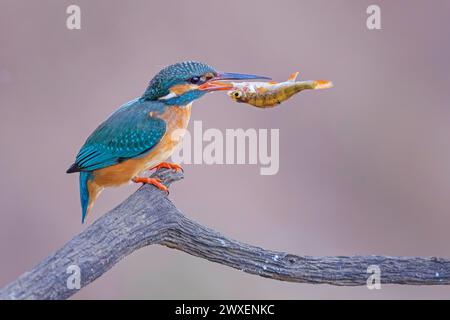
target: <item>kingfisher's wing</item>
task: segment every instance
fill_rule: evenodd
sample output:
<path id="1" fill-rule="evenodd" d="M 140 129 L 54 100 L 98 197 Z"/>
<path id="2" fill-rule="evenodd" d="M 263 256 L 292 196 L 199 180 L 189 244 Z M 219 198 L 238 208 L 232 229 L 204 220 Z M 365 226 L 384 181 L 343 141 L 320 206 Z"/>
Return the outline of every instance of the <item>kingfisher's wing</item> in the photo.
<path id="1" fill-rule="evenodd" d="M 67 173 L 82 171 L 90 171 L 106 167 L 117 164 L 128 159 L 135 158 L 147 154 L 153 147 L 157 145 L 166 132 L 166 124 L 164 120 L 148 115 L 154 109 L 160 109 L 159 105 L 154 106 L 147 104 L 143 105 L 139 100 L 135 100 L 123 106 L 114 113 L 93 132 L 87 140 L 77 155 L 75 163 L 67 170 Z"/>

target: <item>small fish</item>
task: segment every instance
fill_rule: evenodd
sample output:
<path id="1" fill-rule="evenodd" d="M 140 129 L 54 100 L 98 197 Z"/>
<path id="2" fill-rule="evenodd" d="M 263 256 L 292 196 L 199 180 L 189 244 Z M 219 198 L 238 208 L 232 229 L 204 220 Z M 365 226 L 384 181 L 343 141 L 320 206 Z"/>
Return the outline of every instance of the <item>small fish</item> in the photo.
<path id="1" fill-rule="evenodd" d="M 235 102 L 246 103 L 261 108 L 271 108 L 290 98 L 297 93 L 303 90 L 312 89 L 325 89 L 333 87 L 332 82 L 325 80 L 295 81 L 299 73 L 299 72 L 295 72 L 289 77 L 287 81 L 278 83 L 276 82 L 253 82 L 231 83 L 232 89 L 227 93 Z"/>

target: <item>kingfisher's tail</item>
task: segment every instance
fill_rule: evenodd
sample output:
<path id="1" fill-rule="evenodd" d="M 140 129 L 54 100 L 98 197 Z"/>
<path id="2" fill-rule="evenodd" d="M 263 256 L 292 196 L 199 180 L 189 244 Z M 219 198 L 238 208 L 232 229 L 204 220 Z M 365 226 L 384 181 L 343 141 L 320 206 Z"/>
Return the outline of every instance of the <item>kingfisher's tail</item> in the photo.
<path id="1" fill-rule="evenodd" d="M 93 204 L 94 199 L 95 201 L 95 195 L 94 197 L 90 196 L 89 190 L 88 183 L 93 178 L 91 172 L 81 171 L 80 174 L 79 178 L 80 196 L 82 211 L 82 223 L 84 223 L 85 218 L 89 212 Z"/>

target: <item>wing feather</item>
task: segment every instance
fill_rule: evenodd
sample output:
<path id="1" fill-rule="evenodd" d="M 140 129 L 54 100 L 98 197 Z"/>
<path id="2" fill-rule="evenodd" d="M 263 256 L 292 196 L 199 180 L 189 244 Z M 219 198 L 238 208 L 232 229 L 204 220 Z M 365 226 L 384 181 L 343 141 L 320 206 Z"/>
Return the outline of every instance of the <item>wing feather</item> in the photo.
<path id="1" fill-rule="evenodd" d="M 152 103 L 141 102 L 138 100 L 133 100 L 116 111 L 91 134 L 77 155 L 75 162 L 67 172 L 88 171 L 96 170 L 113 165 L 129 159 L 139 157 L 148 153 L 153 147 L 157 145 L 166 132 L 166 125 L 164 120 L 149 115 L 150 111 L 161 109 L 161 105 L 156 102 Z"/>

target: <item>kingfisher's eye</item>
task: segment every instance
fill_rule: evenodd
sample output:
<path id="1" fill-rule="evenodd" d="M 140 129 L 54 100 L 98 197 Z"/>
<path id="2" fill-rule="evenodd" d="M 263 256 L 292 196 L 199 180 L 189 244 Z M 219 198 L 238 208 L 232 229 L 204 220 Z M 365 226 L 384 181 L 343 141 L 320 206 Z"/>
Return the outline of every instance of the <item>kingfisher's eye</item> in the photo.
<path id="1" fill-rule="evenodd" d="M 191 83 L 194 84 L 196 84 L 200 82 L 200 77 L 195 76 L 189 79 L 190 84 Z"/>

